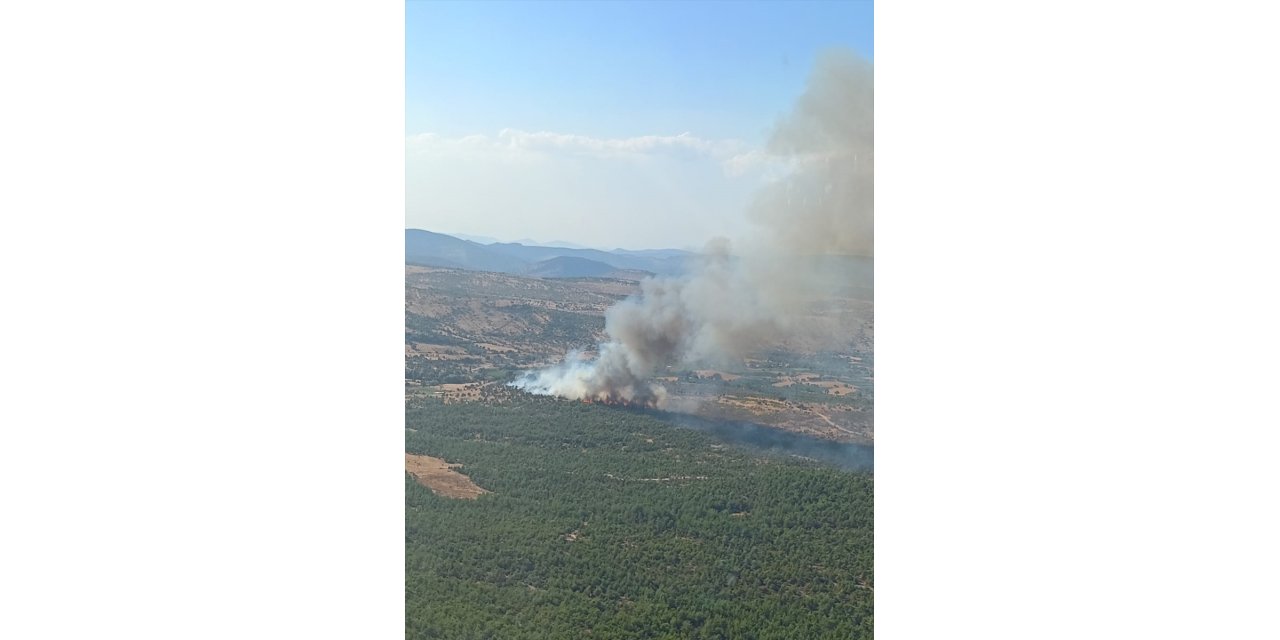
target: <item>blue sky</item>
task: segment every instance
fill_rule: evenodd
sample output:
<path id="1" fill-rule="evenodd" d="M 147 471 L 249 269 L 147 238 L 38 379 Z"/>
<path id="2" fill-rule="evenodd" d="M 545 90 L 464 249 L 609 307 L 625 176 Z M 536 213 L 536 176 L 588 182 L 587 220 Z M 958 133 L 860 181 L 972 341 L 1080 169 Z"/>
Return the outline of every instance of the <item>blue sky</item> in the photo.
<path id="1" fill-rule="evenodd" d="M 714 236 L 735 234 L 743 207 L 770 172 L 745 161 L 766 142 L 771 128 L 803 90 L 814 57 L 825 48 L 846 47 L 870 58 L 873 50 L 871 2 L 768 3 L 756 2 L 559 3 L 439 2 L 406 2 L 406 226 L 515 239 L 566 240 L 603 247 L 697 246 Z"/>

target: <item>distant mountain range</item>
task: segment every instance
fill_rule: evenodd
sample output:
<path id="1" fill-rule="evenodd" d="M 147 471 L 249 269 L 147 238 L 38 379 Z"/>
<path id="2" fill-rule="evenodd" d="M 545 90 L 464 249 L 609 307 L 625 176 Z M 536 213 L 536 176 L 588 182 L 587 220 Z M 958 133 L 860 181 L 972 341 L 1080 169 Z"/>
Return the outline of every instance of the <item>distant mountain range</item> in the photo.
<path id="1" fill-rule="evenodd" d="M 518 243 L 498 243 L 484 244 L 444 234 L 408 228 L 405 233 L 406 264 L 444 267 L 542 277 L 612 277 L 636 279 L 648 274 L 673 274 L 683 271 L 686 263 L 696 254 L 678 249 L 631 251 L 619 249 L 612 251 L 554 246 L 529 245 Z"/>

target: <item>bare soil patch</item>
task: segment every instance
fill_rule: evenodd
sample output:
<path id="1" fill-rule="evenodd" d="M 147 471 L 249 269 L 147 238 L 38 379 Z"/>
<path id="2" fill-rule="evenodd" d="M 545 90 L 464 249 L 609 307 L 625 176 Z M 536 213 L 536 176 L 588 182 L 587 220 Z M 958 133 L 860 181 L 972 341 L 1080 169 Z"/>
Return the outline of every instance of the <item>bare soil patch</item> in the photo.
<path id="1" fill-rule="evenodd" d="M 746 420 L 765 426 L 837 441 L 872 443 L 873 439 L 871 416 L 849 406 L 803 402 L 799 403 L 754 396 L 723 395 L 716 398 L 715 402 L 701 405 L 698 414 L 711 419 Z"/>
<path id="2" fill-rule="evenodd" d="M 437 385 L 433 387 L 439 397 L 443 399 L 445 403 L 464 402 L 475 402 L 481 400 L 481 389 L 486 386 L 490 385 L 493 383 L 475 382 L 470 383 L 449 383 Z"/>
<path id="3" fill-rule="evenodd" d="M 437 495 L 451 498 L 466 499 L 474 499 L 480 495 L 491 492 L 473 483 L 470 478 L 454 470 L 462 465 L 448 463 L 441 459 L 423 455 L 418 455 L 406 453 L 406 470 L 422 485 L 428 488 Z"/>
<path id="4" fill-rule="evenodd" d="M 776 388 L 784 388 L 799 384 L 810 385 L 824 389 L 827 394 L 837 396 L 844 396 L 856 392 L 858 388 L 845 382 L 820 379 L 819 374 L 807 373 L 802 373 L 790 376 L 779 376 L 778 381 L 770 385 Z"/>
<path id="5" fill-rule="evenodd" d="M 413 342 L 411 343 L 406 343 L 406 356 L 423 356 L 431 360 L 463 360 L 467 359 L 468 355 L 462 347 Z"/>

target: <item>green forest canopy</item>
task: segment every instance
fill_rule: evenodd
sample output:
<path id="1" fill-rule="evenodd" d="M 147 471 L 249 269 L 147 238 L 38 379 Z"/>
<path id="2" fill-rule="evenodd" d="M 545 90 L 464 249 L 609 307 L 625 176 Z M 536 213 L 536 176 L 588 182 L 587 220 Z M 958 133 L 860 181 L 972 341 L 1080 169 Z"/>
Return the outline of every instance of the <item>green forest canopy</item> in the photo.
<path id="1" fill-rule="evenodd" d="M 675 427 L 650 416 L 607 407 L 520 395 L 500 404 L 426 401 L 407 410 L 406 451 L 464 464 L 458 471 L 492 492 L 472 501 L 438 497 L 406 474 L 406 638 L 601 638 L 872 638 L 873 593 L 872 476 L 868 473 L 845 472 L 800 459 L 768 455 L 723 444 L 707 434 Z"/>

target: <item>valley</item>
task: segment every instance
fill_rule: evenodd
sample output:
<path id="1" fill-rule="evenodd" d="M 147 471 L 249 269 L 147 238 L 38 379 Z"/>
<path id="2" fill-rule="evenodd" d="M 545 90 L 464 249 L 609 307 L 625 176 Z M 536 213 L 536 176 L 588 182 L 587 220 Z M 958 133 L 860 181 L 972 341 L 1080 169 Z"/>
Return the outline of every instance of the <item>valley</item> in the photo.
<path id="1" fill-rule="evenodd" d="M 509 385 L 526 372 L 560 362 L 571 351 L 591 359 L 604 339 L 606 310 L 640 290 L 640 276 L 610 271 L 608 276 L 557 277 L 407 263 L 405 273 L 405 449 L 406 637 L 463 639 L 642 638 L 872 638 L 874 622 L 873 520 L 874 366 L 869 271 L 790 318 L 796 328 L 781 341 L 734 361 L 664 366 L 652 378 L 666 391 L 662 408 L 604 404 L 529 393 Z"/>
<path id="2" fill-rule="evenodd" d="M 614 278 L 533 278 L 500 273 L 408 265 L 406 269 L 406 395 L 435 396 L 447 401 L 480 401 L 482 389 L 504 385 L 528 370 L 559 362 L 570 351 L 578 350 L 588 357 L 604 337 L 605 309 L 639 290 L 637 281 Z M 654 378 L 669 391 L 671 409 L 711 419 L 748 421 L 837 441 L 873 443 L 874 385 L 870 302 L 848 295 L 828 304 L 812 317 L 826 335 L 836 334 L 843 351 L 816 348 L 799 335 L 790 343 L 714 369 L 667 367 Z"/>

